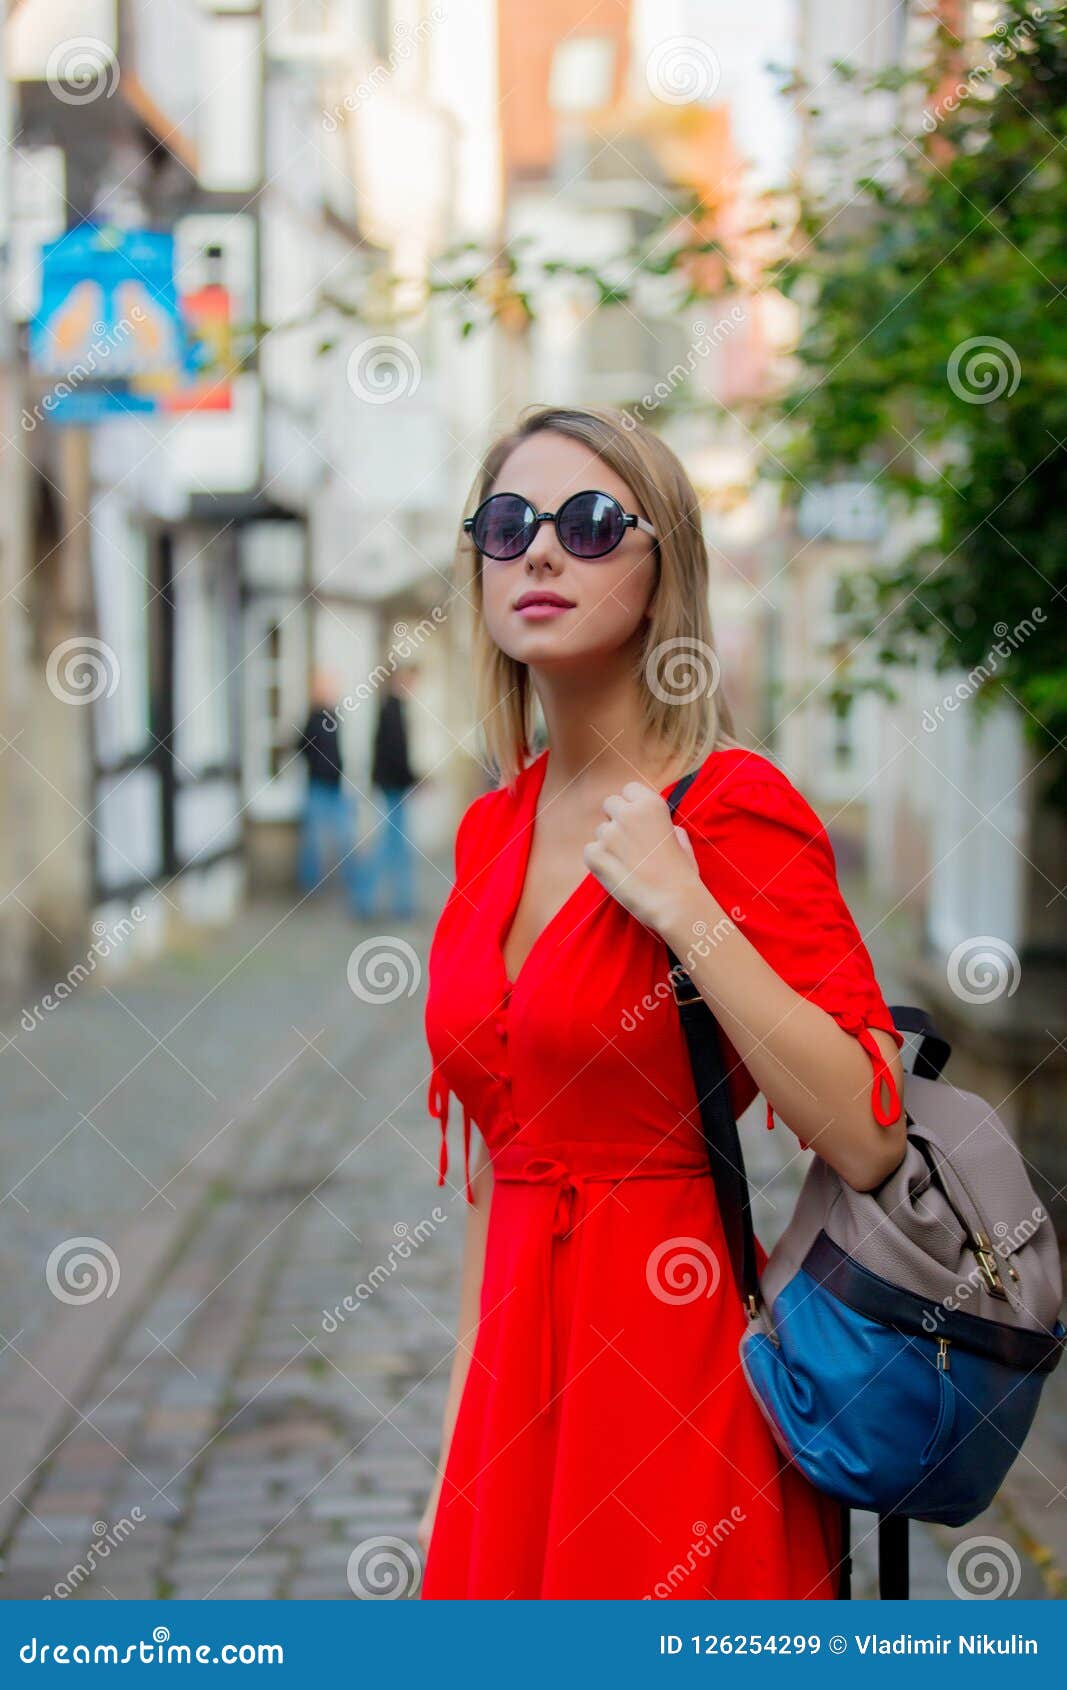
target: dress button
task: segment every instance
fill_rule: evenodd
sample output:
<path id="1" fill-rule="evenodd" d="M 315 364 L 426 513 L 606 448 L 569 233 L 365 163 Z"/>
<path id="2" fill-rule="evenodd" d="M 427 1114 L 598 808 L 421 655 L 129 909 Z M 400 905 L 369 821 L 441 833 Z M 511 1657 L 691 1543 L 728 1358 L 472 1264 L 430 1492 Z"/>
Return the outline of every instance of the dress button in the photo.
<path id="1" fill-rule="evenodd" d="M 495 1020 L 494 1025 L 495 1030 L 499 1038 L 506 1042 L 508 1036 L 508 1032 L 506 1020 L 502 1016 L 498 1016 Z"/>

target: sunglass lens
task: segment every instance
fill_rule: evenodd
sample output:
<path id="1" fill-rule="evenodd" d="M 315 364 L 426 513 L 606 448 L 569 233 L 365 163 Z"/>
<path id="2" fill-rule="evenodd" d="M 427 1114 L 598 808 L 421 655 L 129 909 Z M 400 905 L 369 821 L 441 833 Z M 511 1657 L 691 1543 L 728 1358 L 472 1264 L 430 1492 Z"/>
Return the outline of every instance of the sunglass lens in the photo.
<path id="1" fill-rule="evenodd" d="M 604 555 L 620 544 L 624 531 L 623 512 L 616 500 L 602 493 L 589 492 L 576 495 L 565 503 L 559 514 L 558 524 L 561 542 L 574 556 L 592 558 Z"/>
<path id="2" fill-rule="evenodd" d="M 528 546 L 532 532 L 534 512 L 528 503 L 517 495 L 502 494 L 491 497 L 481 508 L 474 523 L 473 537 L 479 550 L 493 558 L 506 560 L 520 555 Z"/>

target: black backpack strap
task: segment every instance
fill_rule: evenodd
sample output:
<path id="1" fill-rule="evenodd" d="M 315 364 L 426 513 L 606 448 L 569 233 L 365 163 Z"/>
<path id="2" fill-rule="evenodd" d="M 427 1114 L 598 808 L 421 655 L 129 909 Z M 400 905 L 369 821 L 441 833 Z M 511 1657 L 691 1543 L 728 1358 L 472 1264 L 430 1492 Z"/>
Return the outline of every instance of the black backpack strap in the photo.
<path id="1" fill-rule="evenodd" d="M 735 1283 L 750 1312 L 757 1307 L 759 1287 L 749 1190 L 715 1016 L 668 945 L 671 982 L 688 1045 L 720 1217 L 727 1240 Z M 905 1516 L 879 1516 L 879 1592 L 882 1599 L 906 1599 L 909 1594 L 909 1522 Z M 937 1079 L 951 1050 L 923 1010 L 910 1007 L 892 1007 L 890 1012 L 899 1031 L 919 1033 L 921 1041 L 914 1066 L 917 1075 Z M 840 1504 L 841 1527 L 837 1598 L 851 1599 L 851 1508 Z M 667 799 L 671 815 L 699 770 L 692 770 L 673 787 Z"/>
<path id="2" fill-rule="evenodd" d="M 937 1029 L 926 1011 L 916 1006 L 896 1006 L 889 1006 L 889 1012 L 897 1029 L 902 1032 L 919 1035 L 920 1041 L 912 1070 L 917 1077 L 935 1080 L 939 1078 L 951 1054 L 951 1045 Z"/>
<path id="3" fill-rule="evenodd" d="M 847 1600 L 851 1599 L 852 1591 L 851 1522 L 851 1510 L 848 1504 L 842 1503 L 840 1507 L 840 1539 L 837 1599 Z"/>
<path id="4" fill-rule="evenodd" d="M 759 1284 L 749 1190 L 715 1016 L 668 945 L 671 982 L 688 1046 L 720 1217 L 727 1240 L 735 1283 L 750 1313 L 758 1306 Z M 895 1516 L 879 1516 L 879 1591 L 882 1599 L 906 1599 L 909 1594 L 909 1557 L 908 1518 Z M 893 1007 L 890 1012 L 899 1031 L 918 1033 L 922 1039 L 913 1068 L 917 1075 L 937 1079 L 950 1053 L 950 1047 L 921 1008 Z M 837 1598 L 852 1598 L 851 1508 L 840 1504 L 841 1527 Z M 680 799 L 700 771 L 692 770 L 672 787 L 667 800 L 672 817 Z"/>
<path id="5" fill-rule="evenodd" d="M 882 1600 L 908 1600 L 910 1585 L 909 1560 L 909 1519 L 902 1515 L 880 1515 L 878 1522 L 878 1561 L 879 1595 Z"/>
<path id="6" fill-rule="evenodd" d="M 668 794 L 667 802 L 672 818 L 681 798 L 691 785 L 700 771 L 701 765 L 690 771 L 679 779 Z"/>
<path id="7" fill-rule="evenodd" d="M 701 1124 L 715 1186 L 719 1213 L 727 1242 L 734 1279 L 740 1294 L 751 1313 L 758 1303 L 758 1270 L 748 1182 L 715 1018 L 674 952 L 667 946 L 671 984 L 686 1037 L 701 1116 Z M 679 801 L 699 771 L 693 769 L 672 788 L 667 800 L 672 816 Z"/>

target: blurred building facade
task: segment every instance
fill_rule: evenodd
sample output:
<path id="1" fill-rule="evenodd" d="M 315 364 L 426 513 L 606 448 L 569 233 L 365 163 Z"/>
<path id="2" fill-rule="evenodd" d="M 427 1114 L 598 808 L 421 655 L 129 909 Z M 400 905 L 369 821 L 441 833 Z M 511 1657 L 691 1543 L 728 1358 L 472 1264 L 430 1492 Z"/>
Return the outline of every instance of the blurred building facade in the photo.
<path id="1" fill-rule="evenodd" d="M 491 4 L 470 6 L 446 26 L 444 8 L 369 0 L 161 0 L 21 0 L 5 28 L 6 122 L 13 148 L 2 195 L 12 254 L 4 381 L 8 490 L 3 538 L 4 601 L 15 660 L 5 677 L 4 794 L 21 821 L 4 873 L 10 981 L 83 953 L 90 934 L 136 917 L 126 956 L 157 947 L 184 924 L 227 921 L 251 884 L 290 880 L 305 773 L 294 746 L 316 668 L 335 679 L 352 790 L 366 786 L 376 695 L 389 670 L 407 660 L 420 665 L 415 757 L 423 769 L 444 767 L 462 735 L 446 606 L 455 520 L 494 401 L 492 336 L 462 354 L 442 308 L 421 305 L 430 258 L 448 240 L 485 237 L 499 219 Z M 235 362 L 228 408 L 177 415 L 112 415 L 87 427 L 52 421 L 46 385 L 27 359 L 28 326 L 41 300 L 41 244 L 84 225 L 172 232 L 179 290 L 216 289 L 227 301 Z M 83 673 L 56 676 L 56 654 L 69 651 Z M 356 819 L 364 835 L 378 815 L 370 792 Z M 425 824 L 431 836 L 448 828 L 431 799 Z"/>
<path id="2" fill-rule="evenodd" d="M 684 312 L 652 278 L 631 306 L 601 311 L 568 286 L 541 288 L 533 327 L 502 318 L 463 340 L 435 259 L 450 245 L 527 239 L 539 253 L 608 266 L 663 221 L 679 188 L 698 186 L 713 204 L 716 233 L 741 226 L 742 178 L 716 56 L 697 55 L 695 89 L 677 101 L 663 39 L 700 34 L 707 6 L 554 2 L 540 12 L 485 0 L 449 9 L 418 0 L 22 0 L 7 21 L 15 310 L 10 423 L 42 397 L 27 358 L 27 326 L 40 300 L 40 245 L 82 223 L 173 232 L 180 289 L 218 289 L 227 299 L 236 361 L 229 409 L 23 429 L 4 555 L 20 660 L 11 679 L 5 788 L 23 819 L 17 856 L 6 871 L 27 957 L 76 956 L 90 928 L 141 911 L 129 952 L 161 944 L 183 922 L 226 921 L 250 886 L 290 883 L 304 774 L 293 744 L 316 670 L 334 678 L 360 836 L 374 828 L 378 809 L 365 783 L 378 689 L 392 667 L 414 661 L 421 673 L 410 711 L 416 767 L 436 776 L 418 802 L 419 843 L 447 845 L 458 810 L 484 778 L 477 764 L 463 605 L 451 579 L 456 520 L 487 440 L 528 402 L 633 402 L 685 455 L 701 491 L 715 564 L 714 602 L 731 694 L 750 721 L 761 709 L 770 511 L 756 484 L 754 445 L 736 407 L 762 385 L 774 345 L 773 301 L 726 299 L 716 314 Z M 105 649 L 107 672 L 89 703 L 48 678 L 53 653 L 89 639 Z M 62 68 L 73 44 L 89 65 Z"/>
<path id="3" fill-rule="evenodd" d="M 255 61 L 256 23 L 240 9 L 205 14 L 189 0 L 161 10 L 140 2 L 43 5 L 27 0 L 8 14 L 7 68 L 15 87 L 12 229 L 16 314 L 20 324 L 18 491 L 24 549 L 17 600 L 24 609 L 15 768 L 7 771 L 24 792 L 22 903 L 31 918 L 30 948 L 42 961 L 84 950 L 91 918 L 101 930 L 138 907 L 135 948 L 158 944 L 171 919 L 225 917 L 241 887 L 240 767 L 233 676 L 240 642 L 240 586 L 234 533 L 197 509 L 197 501 L 241 491 L 257 474 L 259 388 L 254 368 L 234 376 L 232 412 L 147 417 L 117 414 L 100 426 L 52 423 L 47 379 L 34 375 L 25 355 L 25 326 L 41 301 L 41 242 L 84 224 L 172 231 L 184 287 L 227 294 L 231 309 L 250 320 L 255 308 L 255 222 L 243 206 L 259 175 L 259 110 L 248 94 L 246 64 Z"/>
<path id="4" fill-rule="evenodd" d="M 709 258 L 704 283 L 720 290 L 712 306 L 679 303 L 691 272 L 665 279 L 637 271 L 629 255 L 654 243 L 658 257 L 684 242 L 716 237 L 728 246 L 743 271 L 750 187 L 734 139 L 735 106 L 750 85 L 729 56 L 728 8 L 698 3 L 658 5 L 649 0 L 585 7 L 561 1 L 535 13 L 501 6 L 499 18 L 503 169 L 507 235 L 533 254 L 591 265 L 634 292 L 626 303 L 603 308 L 592 288 L 583 299 L 570 277 L 540 290 L 538 316 L 509 367 L 513 400 L 622 405 L 663 434 L 685 462 L 700 496 L 711 561 L 710 596 L 725 689 L 736 715 L 754 732 L 766 732 L 768 626 L 774 605 L 764 586 L 779 563 L 776 501 L 758 479 L 758 440 L 745 419 L 745 405 L 764 392 L 791 321 L 774 297 L 755 288 L 728 292 L 718 262 Z M 686 213 L 691 193 L 710 209 L 699 225 Z M 700 655 L 686 684 L 699 684 Z"/>

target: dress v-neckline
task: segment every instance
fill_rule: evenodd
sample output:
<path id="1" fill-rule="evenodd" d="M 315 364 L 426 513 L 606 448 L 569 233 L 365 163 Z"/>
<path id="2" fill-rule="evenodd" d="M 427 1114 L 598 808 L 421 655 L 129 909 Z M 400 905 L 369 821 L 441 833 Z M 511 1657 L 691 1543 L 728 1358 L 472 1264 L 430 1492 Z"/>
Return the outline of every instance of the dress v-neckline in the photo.
<path id="1" fill-rule="evenodd" d="M 507 995 L 514 994 L 534 954 L 551 931 L 568 911 L 591 882 L 607 897 L 611 896 L 591 870 L 587 872 L 534 938 L 514 978 L 510 976 L 504 954 L 507 940 L 520 906 L 525 889 L 532 849 L 538 802 L 547 770 L 548 752 L 547 747 L 527 769 L 528 781 L 525 800 L 520 811 L 522 823 L 516 835 L 517 868 L 512 876 L 507 899 L 497 934 L 496 950 Z M 660 796 L 665 798 L 685 775 L 676 777 L 660 790 Z"/>

